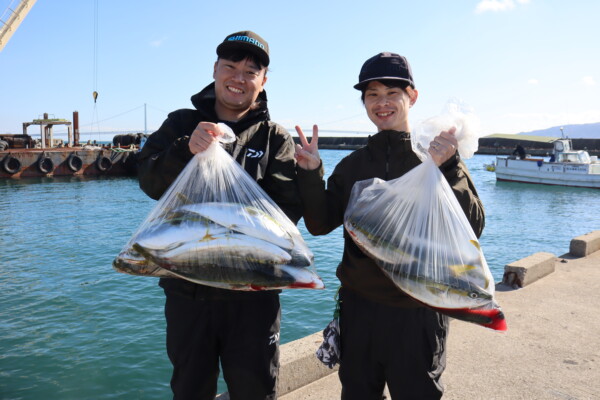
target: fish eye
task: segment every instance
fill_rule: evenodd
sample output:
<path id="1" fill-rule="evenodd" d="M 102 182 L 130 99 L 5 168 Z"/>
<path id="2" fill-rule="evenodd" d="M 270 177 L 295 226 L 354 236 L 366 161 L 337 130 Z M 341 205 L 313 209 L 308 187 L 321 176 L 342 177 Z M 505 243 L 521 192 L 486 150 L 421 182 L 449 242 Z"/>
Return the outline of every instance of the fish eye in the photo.
<path id="1" fill-rule="evenodd" d="M 473 292 L 471 292 L 470 294 L 469 292 L 469 297 L 473 299 L 479 298 L 478 297 L 477 293 Z"/>

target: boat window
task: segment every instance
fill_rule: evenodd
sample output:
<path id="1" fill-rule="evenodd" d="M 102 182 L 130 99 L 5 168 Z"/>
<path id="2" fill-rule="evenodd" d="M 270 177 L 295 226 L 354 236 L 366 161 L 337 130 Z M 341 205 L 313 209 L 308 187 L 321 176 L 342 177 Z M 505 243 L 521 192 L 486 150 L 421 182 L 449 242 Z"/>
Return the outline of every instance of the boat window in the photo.
<path id="1" fill-rule="evenodd" d="M 590 162 L 590 158 L 589 154 L 584 151 L 579 151 L 575 153 L 564 153 L 559 155 L 558 161 L 563 162 L 568 162 L 584 164 L 589 164 Z"/>
<path id="2" fill-rule="evenodd" d="M 567 162 L 580 163 L 585 161 L 581 160 L 583 156 L 577 153 L 568 153 L 566 154 L 560 154 L 559 157 L 559 162 Z"/>
<path id="3" fill-rule="evenodd" d="M 578 151 L 578 156 L 580 164 L 581 163 L 590 163 L 591 161 L 589 154 L 590 153 L 588 153 L 584 151 Z"/>

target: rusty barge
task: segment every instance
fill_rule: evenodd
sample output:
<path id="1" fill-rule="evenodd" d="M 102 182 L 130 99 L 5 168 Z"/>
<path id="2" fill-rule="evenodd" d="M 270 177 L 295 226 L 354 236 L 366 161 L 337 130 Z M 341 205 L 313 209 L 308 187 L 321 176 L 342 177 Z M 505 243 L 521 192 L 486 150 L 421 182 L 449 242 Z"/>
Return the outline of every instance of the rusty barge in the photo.
<path id="1" fill-rule="evenodd" d="M 88 177 L 105 176 L 134 176 L 136 172 L 136 155 L 144 136 L 143 134 L 118 135 L 113 138 L 113 144 L 103 145 L 92 142 L 84 144 L 79 144 L 78 114 L 76 110 L 73 114 L 73 122 L 62 119 L 54 119 L 48 118 L 48 114 L 44 114 L 43 118 L 23 123 L 23 134 L 19 135 L 7 134 L 0 134 L 0 178 L 18 178 L 68 176 L 84 176 Z M 68 136 L 67 144 L 62 139 L 53 138 L 53 126 L 62 125 L 67 126 Z M 35 139 L 26 132 L 30 126 L 40 126 L 40 139 Z"/>

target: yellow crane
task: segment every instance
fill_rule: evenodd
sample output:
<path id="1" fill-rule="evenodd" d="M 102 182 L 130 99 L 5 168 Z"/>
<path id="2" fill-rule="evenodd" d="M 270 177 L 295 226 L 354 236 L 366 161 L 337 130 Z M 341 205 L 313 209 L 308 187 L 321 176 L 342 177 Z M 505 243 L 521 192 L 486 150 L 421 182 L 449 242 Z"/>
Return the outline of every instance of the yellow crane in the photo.
<path id="1" fill-rule="evenodd" d="M 3 23 L 0 27 L 0 52 L 4 48 L 18 27 L 36 2 L 38 0 L 21 0 L 14 9 L 11 7 L 12 3 L 8 6 L 4 12 L 0 17 L 0 23 Z M 4 16 L 8 14 L 8 17 Z M 7 21 L 4 21 L 5 17 Z"/>

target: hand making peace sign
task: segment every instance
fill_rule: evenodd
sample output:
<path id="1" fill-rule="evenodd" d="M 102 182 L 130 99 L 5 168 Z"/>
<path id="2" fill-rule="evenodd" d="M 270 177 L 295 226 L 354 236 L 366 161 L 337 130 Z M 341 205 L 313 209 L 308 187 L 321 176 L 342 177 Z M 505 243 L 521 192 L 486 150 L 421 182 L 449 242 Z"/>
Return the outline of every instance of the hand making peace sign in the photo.
<path id="1" fill-rule="evenodd" d="M 310 144 L 307 140 L 302 130 L 299 126 L 295 127 L 300 139 L 300 144 L 297 144 L 295 150 L 295 156 L 298 166 L 306 170 L 313 170 L 319 168 L 321 162 L 318 150 L 318 126 L 313 124 L 313 132 Z"/>

